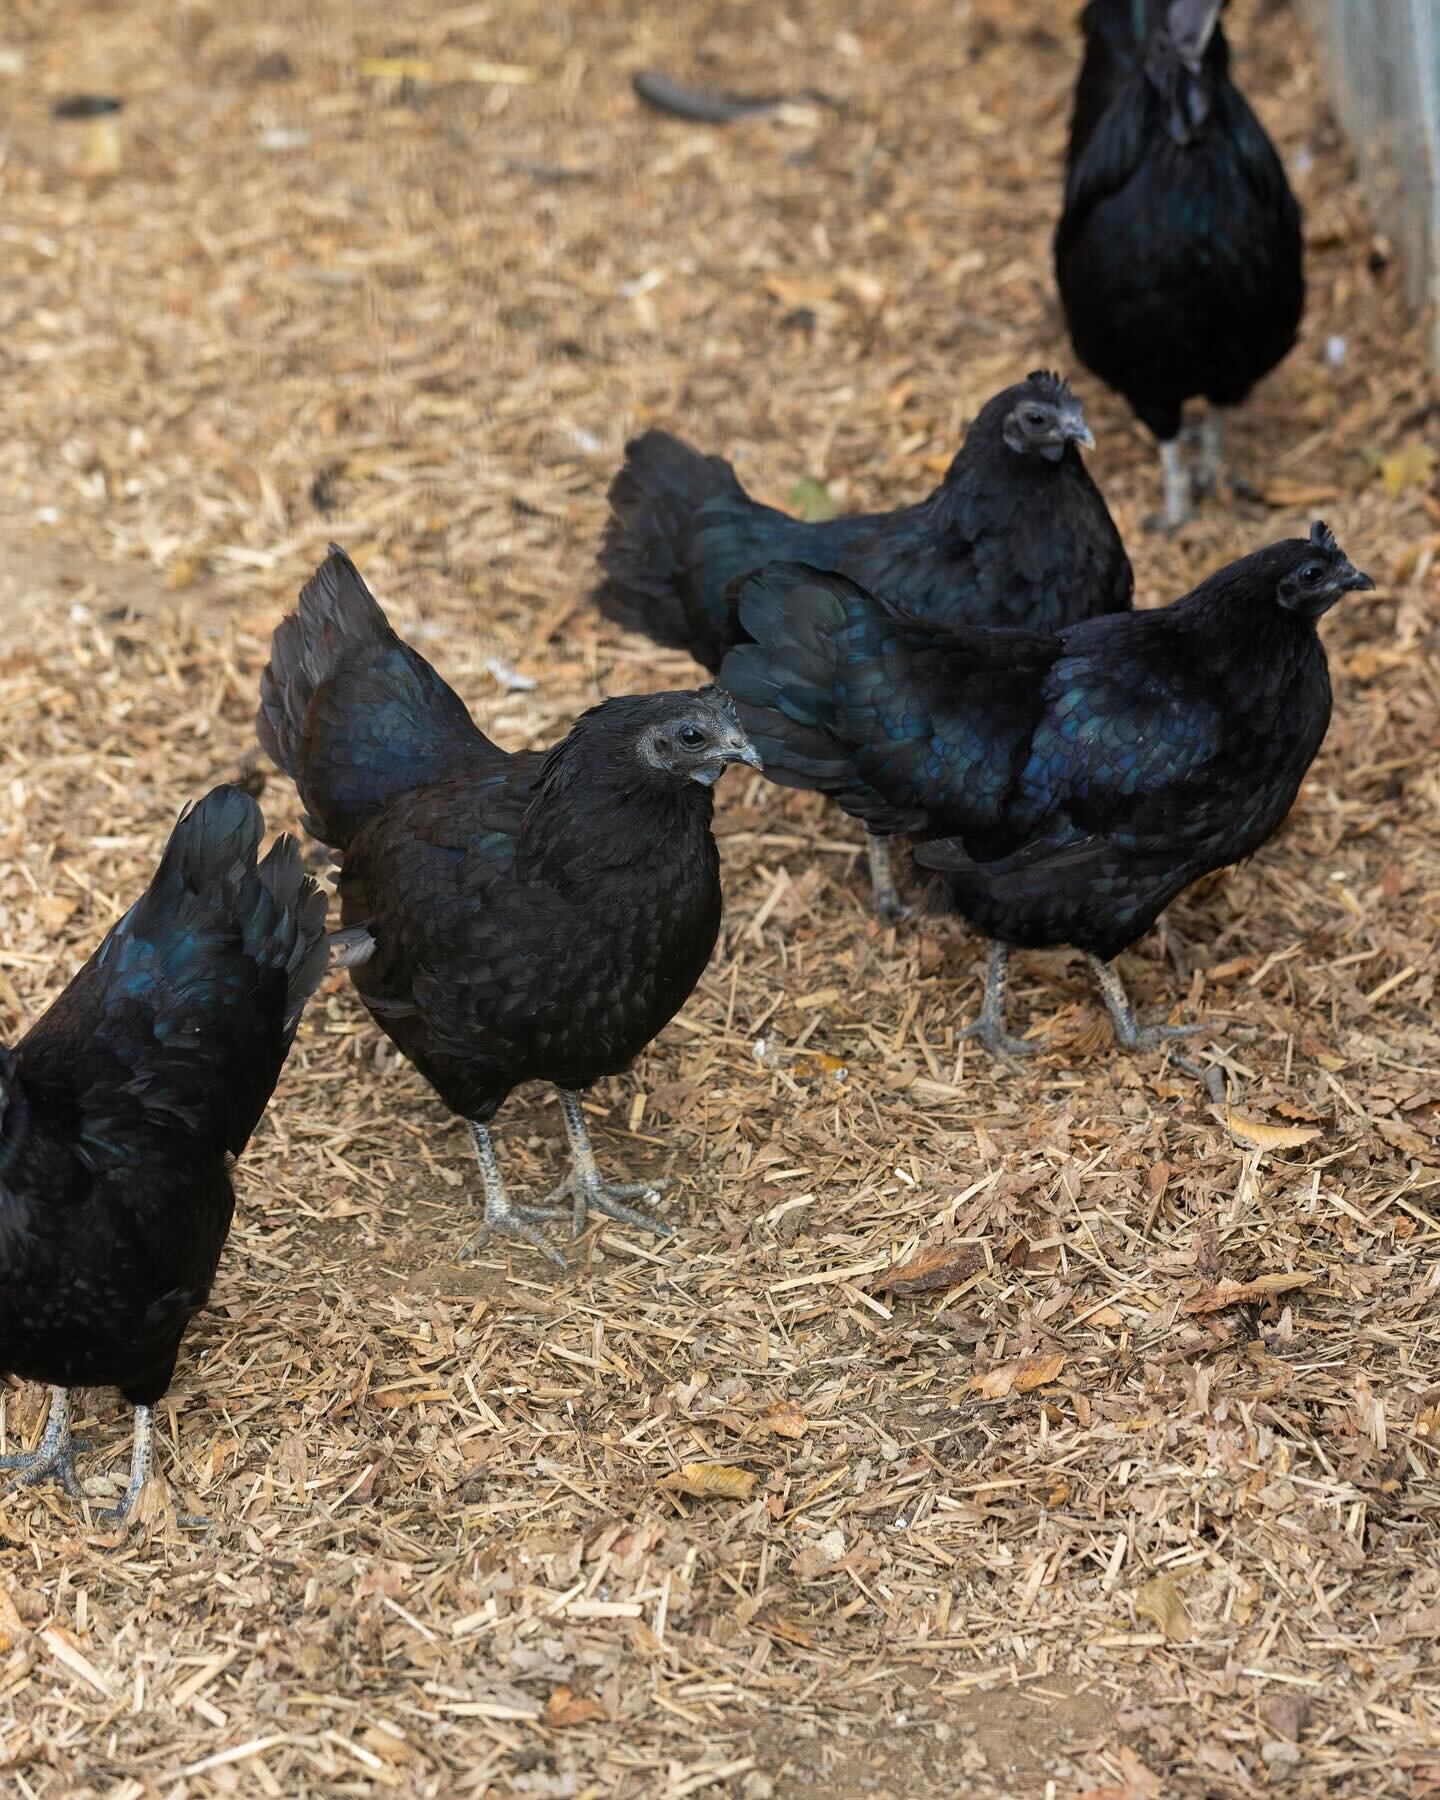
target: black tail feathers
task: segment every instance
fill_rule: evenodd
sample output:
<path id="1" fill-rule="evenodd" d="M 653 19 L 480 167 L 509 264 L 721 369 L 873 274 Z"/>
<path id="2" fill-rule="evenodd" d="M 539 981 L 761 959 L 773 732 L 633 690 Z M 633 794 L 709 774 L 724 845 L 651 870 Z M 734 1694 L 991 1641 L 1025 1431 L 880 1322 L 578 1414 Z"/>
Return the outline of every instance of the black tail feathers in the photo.
<path id="1" fill-rule="evenodd" d="M 381 642 L 392 636 L 386 617 L 345 550 L 332 543 L 324 560 L 301 591 L 297 610 L 284 619 L 273 634 L 270 661 L 261 677 L 261 703 L 256 723 L 259 742 L 275 763 L 298 782 L 305 720 L 316 689 L 332 671 L 345 651 L 365 638 Z"/>
<path id="2" fill-rule="evenodd" d="M 365 821 L 391 800 L 474 761 L 504 757 L 475 727 L 463 702 L 421 655 L 397 636 L 346 552 L 335 545 L 302 591 L 297 610 L 273 634 L 270 661 L 262 676 L 257 731 L 262 746 L 295 781 L 306 809 L 306 825 L 320 839 L 342 850 Z"/>
<path id="3" fill-rule="evenodd" d="M 690 580 L 686 543 L 697 509 L 708 500 L 727 497 L 743 505 L 747 499 L 729 464 L 721 457 L 704 455 L 667 433 L 653 429 L 627 444 L 625 462 L 610 485 L 610 510 L 599 559 L 604 576 L 594 596 L 603 614 L 621 627 L 645 634 L 658 644 L 685 650 L 714 673 L 724 652 L 724 641 Z"/>

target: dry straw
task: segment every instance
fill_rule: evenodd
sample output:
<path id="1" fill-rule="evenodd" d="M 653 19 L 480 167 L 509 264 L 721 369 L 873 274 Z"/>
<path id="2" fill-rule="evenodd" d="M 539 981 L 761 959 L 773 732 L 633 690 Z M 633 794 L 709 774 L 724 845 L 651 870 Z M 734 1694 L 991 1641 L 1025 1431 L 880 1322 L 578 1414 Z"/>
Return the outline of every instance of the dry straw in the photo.
<path id="1" fill-rule="evenodd" d="M 395 1795 L 1254 1795 L 1429 1795 L 1440 1789 L 1435 1312 L 1440 1269 L 1436 570 L 1435 397 L 1290 8 L 1236 3 L 1237 57 L 1307 205 L 1312 297 L 1301 347 L 1240 419 L 1235 450 L 1269 504 L 1209 510 L 1178 543 L 1145 538 L 1156 460 L 1120 405 L 1081 382 L 1146 604 L 1321 511 L 1381 587 L 1327 619 L 1338 719 L 1288 830 L 1254 862 L 1174 909 L 1195 972 L 1184 990 L 1149 943 L 1126 961 L 1136 998 L 1213 1018 L 1233 1116 L 1190 1077 L 1117 1053 L 1077 959 L 1020 958 L 1015 1005 L 1048 1052 L 1017 1073 L 956 1039 L 977 1004 L 976 945 L 949 922 L 889 932 L 867 915 L 856 830 L 814 802 L 731 777 L 720 794 L 729 923 L 703 988 L 638 1069 L 590 1103 L 606 1168 L 681 1176 L 671 1242 L 602 1226 L 561 1278 L 523 1249 L 456 1264 L 479 1202 L 467 1139 L 331 980 L 241 1172 L 237 1229 L 162 1416 L 159 1458 L 172 1504 L 213 1517 L 209 1537 L 167 1522 L 113 1545 L 51 1487 L 0 1502 L 0 1772 L 18 1796 Z M 254 764 L 250 720 L 269 631 L 330 536 L 345 542 L 401 623 L 505 743 L 546 742 L 600 693 L 691 681 L 690 665 L 599 628 L 586 603 L 605 485 L 629 429 L 661 421 L 731 455 L 766 498 L 818 477 L 844 506 L 892 504 L 931 485 L 984 396 L 1036 364 L 1064 363 L 1046 251 L 1074 52 L 1069 11 L 1037 0 L 747 8 L 361 5 L 18 4 L 1 23 L 4 434 L 0 441 L 0 1033 L 33 1017 L 143 882 L 181 800 Z M 642 65 L 839 99 L 719 131 L 639 112 L 627 80 Z M 537 1092 L 501 1116 L 504 1164 L 518 1193 L 560 1176 L 559 1117 Z M 111 1394 L 81 1396 L 96 1500 L 121 1483 L 127 1426 Z M 101 144 L 48 116 L 53 97 L 81 86 L 125 97 Z M 14 1388 L 0 1407 L 9 1444 L 38 1432 L 40 1395 Z M 296 823 L 295 799 L 272 773 L 263 796 L 272 827 Z"/>

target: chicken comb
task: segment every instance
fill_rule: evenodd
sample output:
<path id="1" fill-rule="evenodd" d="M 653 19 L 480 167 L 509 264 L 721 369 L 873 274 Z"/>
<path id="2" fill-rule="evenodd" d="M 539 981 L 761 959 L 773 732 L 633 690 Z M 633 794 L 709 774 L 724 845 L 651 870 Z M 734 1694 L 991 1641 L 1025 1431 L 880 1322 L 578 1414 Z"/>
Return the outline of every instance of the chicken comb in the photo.
<path id="1" fill-rule="evenodd" d="M 1309 535 L 1310 542 L 1315 546 L 1338 555 L 1343 554 L 1334 535 L 1323 521 L 1317 519 L 1312 524 Z"/>
<path id="2" fill-rule="evenodd" d="M 1071 401 L 1074 397 L 1067 379 L 1058 372 L 1042 369 L 1031 371 L 1026 378 L 1027 382 L 1047 391 L 1056 402 Z"/>
<path id="3" fill-rule="evenodd" d="M 724 689 L 712 683 L 702 687 L 697 691 L 700 697 L 723 712 L 738 725 L 739 715 L 732 696 Z"/>

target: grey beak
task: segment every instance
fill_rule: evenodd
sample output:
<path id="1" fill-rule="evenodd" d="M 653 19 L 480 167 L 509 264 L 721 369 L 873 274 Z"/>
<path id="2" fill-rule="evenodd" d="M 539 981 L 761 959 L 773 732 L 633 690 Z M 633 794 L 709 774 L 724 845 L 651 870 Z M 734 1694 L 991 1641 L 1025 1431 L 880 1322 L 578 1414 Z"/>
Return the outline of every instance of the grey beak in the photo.
<path id="1" fill-rule="evenodd" d="M 1065 435 L 1067 439 L 1086 449 L 1094 449 L 1096 441 L 1093 433 L 1084 419 L 1075 419 L 1067 422 L 1065 429 Z"/>
<path id="2" fill-rule="evenodd" d="M 737 736 L 722 751 L 722 761 L 727 764 L 737 763 L 746 765 L 758 771 L 763 771 L 763 764 L 753 745 L 744 736 Z"/>
<path id="3" fill-rule="evenodd" d="M 1345 591 L 1375 591 L 1376 583 L 1368 574 L 1354 569 L 1353 565 L 1347 565 L 1347 570 L 1343 578 L 1343 586 Z"/>

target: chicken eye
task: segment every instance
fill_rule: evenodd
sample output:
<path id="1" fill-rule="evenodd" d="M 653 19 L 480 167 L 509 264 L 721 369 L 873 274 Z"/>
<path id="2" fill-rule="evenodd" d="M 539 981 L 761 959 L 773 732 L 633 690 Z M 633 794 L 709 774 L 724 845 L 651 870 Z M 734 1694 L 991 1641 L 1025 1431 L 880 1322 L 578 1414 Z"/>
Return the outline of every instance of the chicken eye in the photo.
<path id="1" fill-rule="evenodd" d="M 1312 586 L 1318 585 L 1323 579 L 1326 573 L 1325 566 L 1317 562 L 1312 562 L 1303 566 L 1300 572 L 1300 579 L 1305 585 Z"/>
<path id="2" fill-rule="evenodd" d="M 1039 409 L 1031 408 L 1026 411 L 1026 424 L 1033 428 L 1042 428 L 1047 422 L 1046 414 Z"/>
<path id="3" fill-rule="evenodd" d="M 703 731 L 693 725 L 687 724 L 680 727 L 678 734 L 681 744 L 686 748 L 692 750 L 700 748 L 705 740 Z"/>

